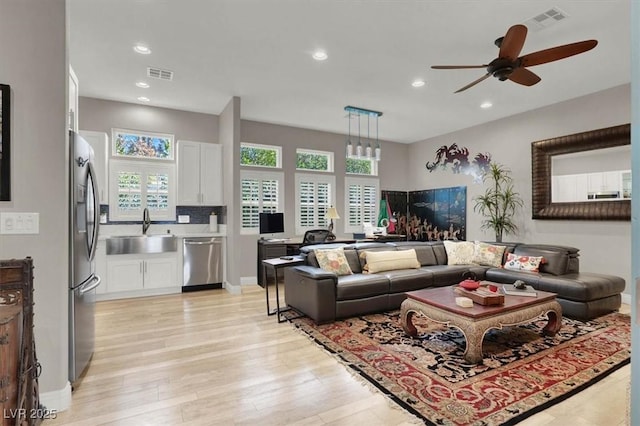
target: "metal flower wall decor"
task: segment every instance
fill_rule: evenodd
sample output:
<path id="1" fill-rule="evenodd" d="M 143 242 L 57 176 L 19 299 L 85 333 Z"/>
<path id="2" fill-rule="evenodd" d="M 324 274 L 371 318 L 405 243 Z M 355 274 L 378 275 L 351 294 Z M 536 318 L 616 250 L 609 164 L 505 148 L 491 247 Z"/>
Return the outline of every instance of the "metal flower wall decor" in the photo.
<path id="1" fill-rule="evenodd" d="M 437 170 L 447 170 L 449 167 L 454 174 L 463 174 L 472 176 L 474 183 L 482 183 L 482 176 L 490 169 L 491 157 L 491 153 L 479 153 L 474 156 L 472 161 L 469 161 L 469 151 L 467 147 L 459 147 L 456 142 L 448 146 L 444 145 L 436 151 L 434 162 L 427 162 L 426 167 L 429 172 Z"/>

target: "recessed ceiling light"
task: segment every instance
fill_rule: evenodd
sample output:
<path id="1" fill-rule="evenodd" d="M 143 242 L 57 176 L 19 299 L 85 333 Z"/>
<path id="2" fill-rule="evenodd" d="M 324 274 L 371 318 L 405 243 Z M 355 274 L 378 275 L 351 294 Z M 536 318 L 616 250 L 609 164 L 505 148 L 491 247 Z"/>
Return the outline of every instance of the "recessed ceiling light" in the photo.
<path id="1" fill-rule="evenodd" d="M 425 81 L 420 79 L 419 79 L 412 82 L 412 86 L 417 88 L 425 85 Z"/>
<path id="2" fill-rule="evenodd" d="M 149 102 L 150 100 L 149 98 L 144 96 L 141 96 L 137 98 L 139 101 L 144 102 Z"/>
<path id="3" fill-rule="evenodd" d="M 137 43 L 139 44 L 134 45 L 133 49 L 138 53 L 146 55 L 151 54 L 151 49 L 147 46 L 143 44 Z"/>
<path id="4" fill-rule="evenodd" d="M 494 105 L 491 102 L 487 101 L 485 101 L 479 106 L 483 109 L 487 109 L 492 107 Z"/>
<path id="5" fill-rule="evenodd" d="M 149 84 L 143 81 L 138 81 L 140 82 L 136 82 L 136 86 L 140 88 L 148 88 L 150 87 Z"/>
<path id="6" fill-rule="evenodd" d="M 323 51 L 319 50 L 315 52 L 314 52 L 312 56 L 313 58 L 314 59 L 318 61 L 323 61 L 327 59 L 328 57 L 327 53 Z"/>

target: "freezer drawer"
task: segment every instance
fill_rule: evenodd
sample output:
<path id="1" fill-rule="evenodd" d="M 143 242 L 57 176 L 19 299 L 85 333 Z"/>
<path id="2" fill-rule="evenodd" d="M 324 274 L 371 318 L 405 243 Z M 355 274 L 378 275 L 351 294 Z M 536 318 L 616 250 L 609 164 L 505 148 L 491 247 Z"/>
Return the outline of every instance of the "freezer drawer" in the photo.
<path id="1" fill-rule="evenodd" d="M 207 238 L 185 238 L 183 244 L 183 291 L 189 291 L 196 288 L 194 286 L 207 286 L 203 288 L 213 288 L 220 287 L 223 280 L 222 267 L 222 239 L 205 237 Z"/>

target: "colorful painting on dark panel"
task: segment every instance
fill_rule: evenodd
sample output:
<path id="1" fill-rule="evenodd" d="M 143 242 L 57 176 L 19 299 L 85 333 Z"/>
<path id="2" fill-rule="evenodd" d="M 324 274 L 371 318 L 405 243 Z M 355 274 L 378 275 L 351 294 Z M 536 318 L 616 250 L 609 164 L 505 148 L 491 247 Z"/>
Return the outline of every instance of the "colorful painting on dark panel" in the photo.
<path id="1" fill-rule="evenodd" d="M 466 187 L 456 187 L 433 189 L 418 191 L 409 191 L 408 196 L 408 214 L 407 231 L 408 239 L 414 241 L 461 240 L 466 240 Z"/>
<path id="2" fill-rule="evenodd" d="M 381 199 L 386 201 L 390 211 L 391 211 L 391 216 L 390 220 L 394 225 L 392 230 L 388 228 L 387 231 L 390 234 L 403 235 L 407 235 L 407 218 L 408 206 L 407 202 L 408 192 L 404 191 L 393 191 L 381 190 Z"/>

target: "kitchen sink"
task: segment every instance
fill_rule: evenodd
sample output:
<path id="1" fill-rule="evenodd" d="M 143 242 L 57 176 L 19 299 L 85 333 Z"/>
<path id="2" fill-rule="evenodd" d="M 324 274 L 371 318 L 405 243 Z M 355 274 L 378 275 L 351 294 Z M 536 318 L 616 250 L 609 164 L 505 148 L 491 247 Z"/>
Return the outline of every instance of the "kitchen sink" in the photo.
<path id="1" fill-rule="evenodd" d="M 137 254 L 174 252 L 177 251 L 177 237 L 172 234 L 160 234 L 156 235 L 142 235 L 120 236 L 112 236 L 107 238 L 106 243 L 106 255 L 131 254 Z"/>

